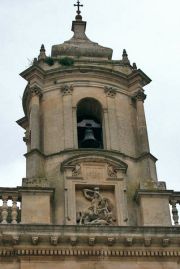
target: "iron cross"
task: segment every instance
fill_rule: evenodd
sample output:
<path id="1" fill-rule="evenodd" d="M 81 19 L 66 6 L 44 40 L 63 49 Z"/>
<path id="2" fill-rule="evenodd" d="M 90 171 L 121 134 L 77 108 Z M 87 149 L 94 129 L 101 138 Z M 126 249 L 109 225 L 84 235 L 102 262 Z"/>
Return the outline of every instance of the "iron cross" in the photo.
<path id="1" fill-rule="evenodd" d="M 73 5 L 78 8 L 77 10 L 77 14 L 80 15 L 81 11 L 80 12 L 80 7 L 82 7 L 84 6 L 80 4 L 80 1 L 78 1 L 76 2 L 78 3 Z"/>

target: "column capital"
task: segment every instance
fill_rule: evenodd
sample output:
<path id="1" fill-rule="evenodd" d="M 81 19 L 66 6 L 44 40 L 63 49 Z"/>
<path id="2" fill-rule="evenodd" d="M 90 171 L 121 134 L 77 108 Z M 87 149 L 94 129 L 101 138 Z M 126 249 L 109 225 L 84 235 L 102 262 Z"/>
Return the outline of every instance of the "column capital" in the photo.
<path id="1" fill-rule="evenodd" d="M 133 97 L 135 100 L 144 102 L 144 101 L 146 98 L 146 94 L 145 94 L 143 89 L 138 89 L 137 93 L 136 91 Z"/>
<path id="2" fill-rule="evenodd" d="M 109 97 L 114 98 L 116 94 L 116 89 L 110 86 L 105 86 L 104 88 L 104 92 L 105 92 L 107 97 Z"/>
<path id="3" fill-rule="evenodd" d="M 40 87 L 36 85 L 33 86 L 29 88 L 31 97 L 36 96 L 37 96 L 41 97 L 42 95 L 42 91 Z"/>
<path id="4" fill-rule="evenodd" d="M 72 95 L 73 89 L 73 85 L 72 85 L 65 84 L 61 86 L 61 91 L 63 95 L 63 96 L 68 95 Z"/>

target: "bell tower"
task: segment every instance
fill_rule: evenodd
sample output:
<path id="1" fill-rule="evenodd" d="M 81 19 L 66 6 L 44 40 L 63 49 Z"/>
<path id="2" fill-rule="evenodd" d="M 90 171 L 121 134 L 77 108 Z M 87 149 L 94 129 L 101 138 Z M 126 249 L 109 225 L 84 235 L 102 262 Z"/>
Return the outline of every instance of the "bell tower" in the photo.
<path id="1" fill-rule="evenodd" d="M 161 191 L 165 190 L 165 183 L 158 182 L 156 172 L 156 158 L 150 153 L 144 109 L 144 102 L 146 98 L 144 87 L 152 81 L 142 70 L 137 68 L 136 64 L 130 64 L 126 50 L 123 50 L 122 59 L 118 60 L 112 60 L 112 50 L 91 41 L 86 35 L 86 23 L 80 14 L 80 3 L 78 0 L 76 17 L 72 24 L 73 37 L 62 44 L 52 46 L 51 58 L 46 56 L 44 45 L 42 45 L 38 59 L 34 59 L 33 65 L 20 74 L 28 83 L 23 96 L 23 104 L 25 116 L 17 122 L 26 130 L 24 140 L 27 145 L 26 159 L 27 163 L 27 172 L 26 177 L 23 181 L 23 187 L 48 187 L 54 189 L 54 200 L 50 199 L 49 193 L 43 194 L 48 204 L 44 208 L 52 208 L 52 212 L 48 218 L 48 222 L 60 225 L 106 225 L 113 226 L 160 225 L 165 226 L 170 224 L 169 203 L 165 207 L 161 197 L 155 198 L 161 201 L 157 207 L 153 216 L 143 216 L 147 206 L 146 201 L 151 201 L 150 196 L 144 194 L 140 197 L 141 211 L 134 198 L 138 189 L 147 190 L 149 186 Z M 162 216 L 161 221 L 153 217 L 160 211 Z M 28 195 L 28 199 L 35 201 L 34 196 Z M 40 199 L 37 194 L 37 204 Z"/>
<path id="2" fill-rule="evenodd" d="M 64 43 L 52 46 L 51 56 L 47 57 L 44 45 L 41 46 L 39 56 L 35 58 L 32 65 L 20 74 L 28 82 L 23 95 L 24 117 L 16 122 L 26 131 L 23 139 L 27 146 L 26 159 L 26 176 L 22 181 L 22 185 L 14 188 L 0 188 L 0 268 L 7 269 L 75 269 L 79 268 L 88 269 L 178 269 L 180 253 L 179 248 L 180 237 L 179 218 L 177 204 L 180 204 L 180 192 L 166 189 L 165 182 L 159 181 L 156 172 L 156 158 L 150 153 L 144 108 L 145 96 L 145 86 L 152 81 L 135 63 L 131 64 L 126 51 L 123 49 L 122 58 L 117 60 L 112 59 L 113 50 L 90 40 L 86 35 L 86 23 L 82 18 L 80 9 L 82 5 L 77 0 L 77 14 L 72 24 L 73 37 Z"/>

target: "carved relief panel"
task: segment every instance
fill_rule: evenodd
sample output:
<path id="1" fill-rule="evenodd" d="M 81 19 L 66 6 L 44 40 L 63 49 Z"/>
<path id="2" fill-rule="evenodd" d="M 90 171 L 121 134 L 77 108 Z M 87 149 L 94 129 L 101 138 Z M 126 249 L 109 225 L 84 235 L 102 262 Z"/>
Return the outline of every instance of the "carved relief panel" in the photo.
<path id="1" fill-rule="evenodd" d="M 114 161 L 99 157 L 86 157 L 82 158 L 78 158 L 69 162 L 63 163 L 62 168 L 64 173 L 65 195 L 65 221 L 67 225 L 127 225 L 128 216 L 127 218 L 126 191 L 126 175 L 127 165 L 119 161 L 116 164 Z"/>
<path id="2" fill-rule="evenodd" d="M 102 188 L 107 186 L 85 186 L 77 185 L 76 188 L 76 223 L 79 225 L 117 225 L 116 216 L 116 209 L 114 195 L 114 186 L 110 186 L 106 189 Z"/>

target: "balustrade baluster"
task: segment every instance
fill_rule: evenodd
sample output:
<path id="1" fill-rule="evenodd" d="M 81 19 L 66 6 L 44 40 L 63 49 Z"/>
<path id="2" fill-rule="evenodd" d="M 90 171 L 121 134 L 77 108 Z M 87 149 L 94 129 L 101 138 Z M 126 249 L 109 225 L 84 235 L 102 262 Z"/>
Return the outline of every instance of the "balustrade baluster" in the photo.
<path id="1" fill-rule="evenodd" d="M 8 211 L 8 207 L 7 203 L 8 201 L 8 197 L 6 196 L 2 196 L 3 203 L 2 208 L 2 214 L 1 212 L 2 216 L 2 222 L 0 223 L 4 224 L 7 224 Z"/>
<path id="2" fill-rule="evenodd" d="M 12 211 L 11 212 L 12 224 L 17 224 L 17 218 L 18 214 L 17 209 L 18 211 L 17 202 L 17 197 L 15 196 L 13 197 L 12 198 Z"/>
<path id="3" fill-rule="evenodd" d="M 170 203 L 172 206 L 172 215 L 174 223 L 174 225 L 179 225 L 179 219 L 178 210 L 176 206 L 177 202 L 176 200 L 171 200 Z"/>

